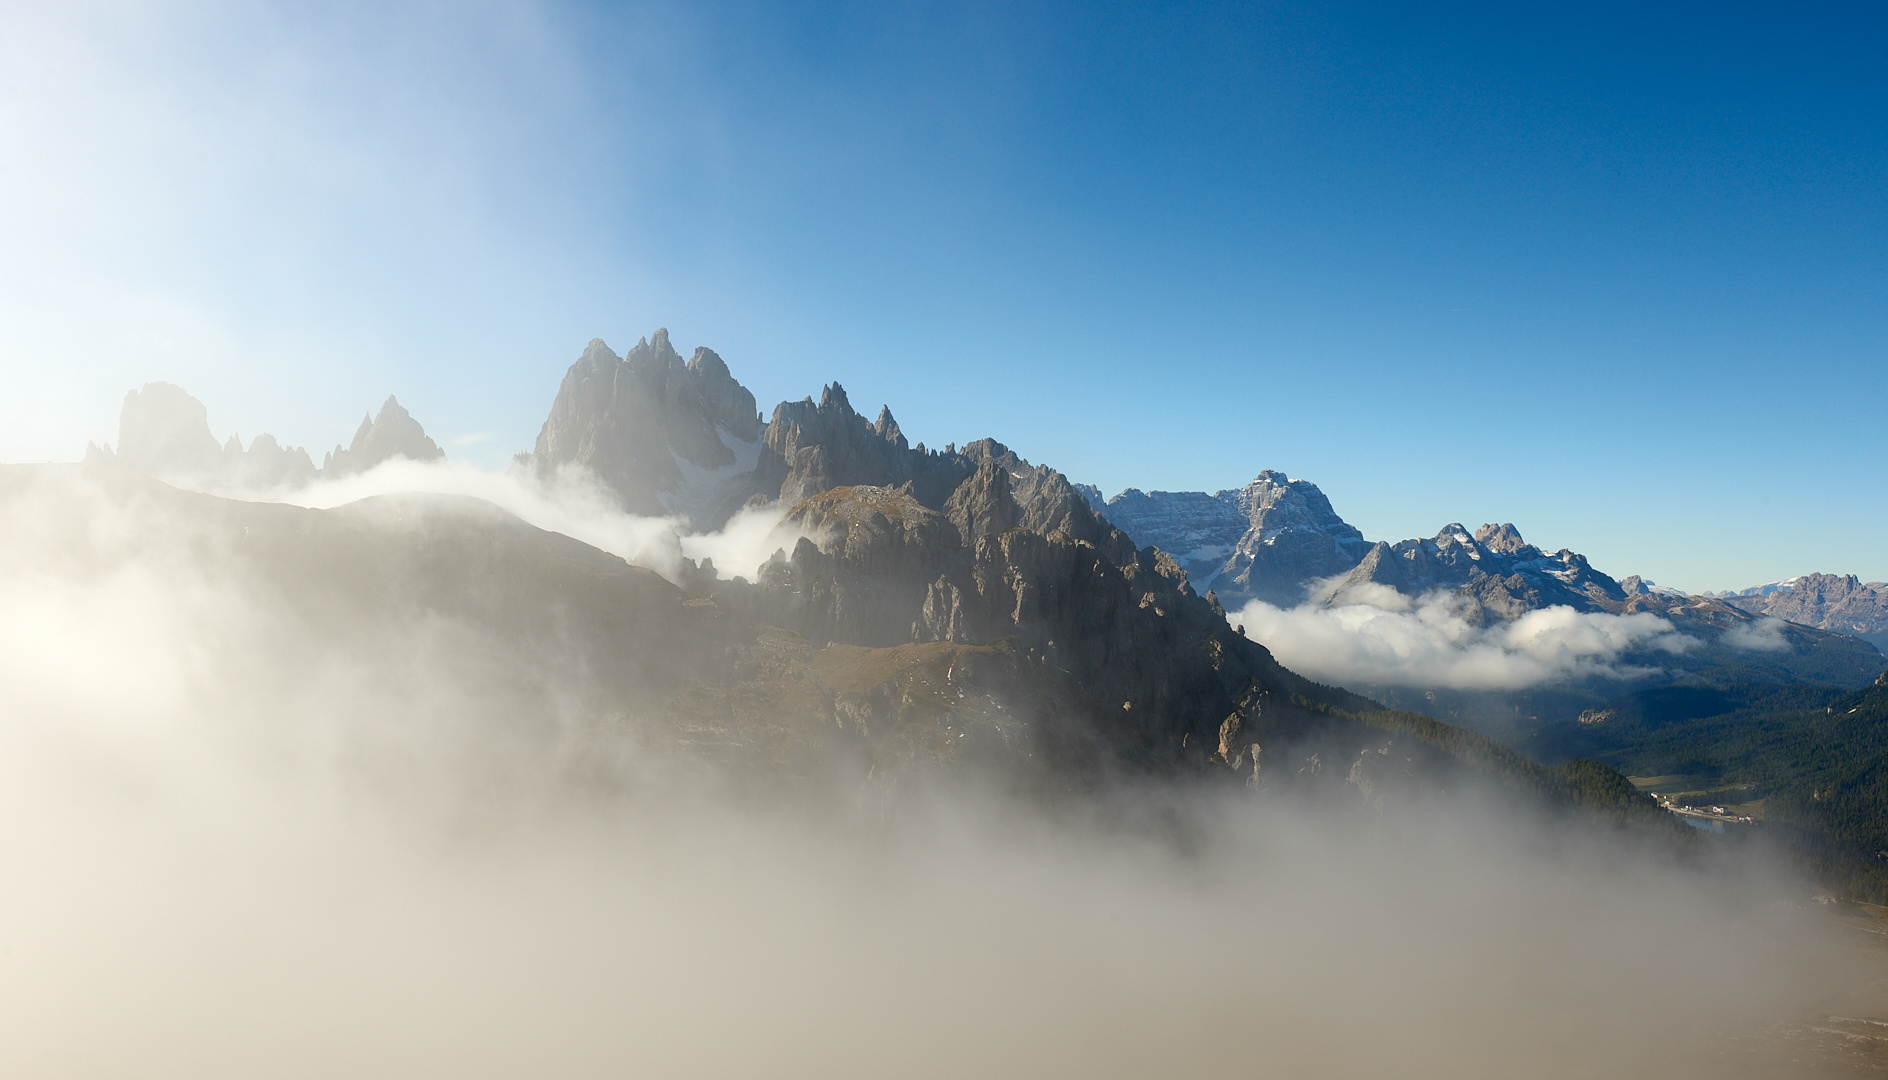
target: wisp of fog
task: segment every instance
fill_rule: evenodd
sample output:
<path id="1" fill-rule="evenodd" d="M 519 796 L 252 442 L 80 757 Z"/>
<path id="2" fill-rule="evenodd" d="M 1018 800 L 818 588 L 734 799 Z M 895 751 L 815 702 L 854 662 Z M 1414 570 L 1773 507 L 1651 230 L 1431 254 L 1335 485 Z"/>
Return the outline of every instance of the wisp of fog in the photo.
<path id="1" fill-rule="evenodd" d="M 316 625 L 240 572 L 183 516 L 100 485 L 76 470 L 8 481 L 0 547 L 0 728 L 0 1075 L 27 1077 L 1087 1076 L 1502 1077 L 1742 1075 L 1737 1036 L 1809 1014 L 1863 977 L 1794 881 L 1776 870 L 1689 870 L 1619 838 L 1485 795 L 1440 799 L 1385 815 L 1160 788 L 1048 807 L 971 780 L 925 789 L 889 818 L 847 813 L 848 799 L 801 798 L 640 744 L 633 723 L 602 723 L 579 669 L 547 671 L 480 627 L 418 610 L 384 626 Z M 305 492 L 315 507 L 413 486 L 477 495 L 611 550 L 654 559 L 665 527 L 470 471 L 414 468 Z M 1552 668 L 1604 656 L 1625 630 L 1547 620 L 1452 650 Z M 676 537 L 673 547 L 751 573 L 770 523 L 747 522 L 718 538 Z M 1317 630 L 1281 612 L 1274 648 Z"/>

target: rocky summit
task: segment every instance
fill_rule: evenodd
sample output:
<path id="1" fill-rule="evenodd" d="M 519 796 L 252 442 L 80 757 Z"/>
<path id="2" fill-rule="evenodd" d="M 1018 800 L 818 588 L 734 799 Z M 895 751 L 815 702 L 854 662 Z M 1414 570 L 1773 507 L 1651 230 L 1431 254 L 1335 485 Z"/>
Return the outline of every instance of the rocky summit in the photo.
<path id="1" fill-rule="evenodd" d="M 1139 543 L 1169 551 L 1186 568 L 1197 588 L 1213 590 L 1226 603 L 1236 606 L 1255 599 L 1287 607 L 1302 601 L 1311 582 L 1350 571 L 1372 547 L 1358 530 L 1338 517 L 1326 496 L 1314 484 L 1265 469 L 1246 487 L 1214 493 L 1125 490 L 1098 509 Z"/>
<path id="2" fill-rule="evenodd" d="M 1735 593 L 1719 594 L 1720 599 L 1748 612 L 1785 619 L 1800 624 L 1860 637 L 1888 650 L 1888 582 L 1862 582 L 1857 576 L 1814 573 Z"/>
<path id="3" fill-rule="evenodd" d="M 710 349 L 698 348 L 687 362 L 672 347 L 666 329 L 659 329 L 620 358 L 600 339 L 593 339 L 565 375 L 529 460 L 545 474 L 573 465 L 588 470 L 614 492 L 625 510 L 644 515 L 674 514 L 719 525 L 740 506 L 760 454 L 761 424 L 752 394 L 732 378 L 725 363 Z"/>
<path id="4" fill-rule="evenodd" d="M 364 418 L 349 446 L 345 448 L 338 446 L 324 458 L 324 470 L 338 476 L 364 472 L 386 461 L 401 458 L 417 461 L 430 461 L 444 458 L 444 453 L 424 431 L 421 425 L 390 395 L 376 415 Z"/>

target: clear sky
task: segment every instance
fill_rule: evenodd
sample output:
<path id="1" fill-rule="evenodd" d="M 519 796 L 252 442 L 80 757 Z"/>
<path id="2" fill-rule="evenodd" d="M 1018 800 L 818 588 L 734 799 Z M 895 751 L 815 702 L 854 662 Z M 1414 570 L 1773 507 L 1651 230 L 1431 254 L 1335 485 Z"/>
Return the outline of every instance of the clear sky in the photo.
<path id="1" fill-rule="evenodd" d="M 11 3 L 0 20 L 0 460 L 76 460 L 88 439 L 112 439 L 124 391 L 149 380 L 174 380 L 206 402 L 219 437 L 268 431 L 321 455 L 392 391 L 456 457 L 493 465 L 531 444 L 564 369 L 594 335 L 622 351 L 655 327 L 719 351 L 767 408 L 840 379 L 863 412 L 889 402 L 909 437 L 936 445 L 990 435 L 1105 490 L 1234 488 L 1269 466 L 1312 480 L 1372 539 L 1430 535 L 1446 522 L 1512 521 L 1535 543 L 1584 551 L 1599 568 L 1696 590 L 1740 587 L 1814 569 L 1888 580 L 1888 22 L 1880 5 L 1226 5 L 381 3 Z"/>

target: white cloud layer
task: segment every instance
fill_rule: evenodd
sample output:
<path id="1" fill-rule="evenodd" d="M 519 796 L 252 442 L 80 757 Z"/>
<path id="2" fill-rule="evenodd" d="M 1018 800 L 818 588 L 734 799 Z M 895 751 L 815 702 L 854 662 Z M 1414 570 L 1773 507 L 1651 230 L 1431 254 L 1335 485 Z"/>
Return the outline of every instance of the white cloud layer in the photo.
<path id="1" fill-rule="evenodd" d="M 783 511 L 776 507 L 740 510 L 722 529 L 706 533 L 691 531 L 679 517 L 642 517 L 622 511 L 608 490 L 584 469 L 568 468 L 545 480 L 522 468 L 486 469 L 449 459 L 424 463 L 397 457 L 358 475 L 320 480 L 304 487 L 258 489 L 196 484 L 202 491 L 227 497 L 280 502 L 324 510 L 375 496 L 411 493 L 454 495 L 483 499 L 541 529 L 561 533 L 655 571 L 676 582 L 682 558 L 711 559 L 721 576 L 754 579 L 758 567 L 778 549 L 791 550 L 802 533 L 782 526 Z"/>
<path id="2" fill-rule="evenodd" d="M 1735 625 L 1723 635 L 1722 641 L 1729 646 L 1751 651 L 1766 652 L 1786 651 L 1791 647 L 1783 632 L 1784 621 L 1774 617 L 1764 617 L 1751 622 Z"/>
<path id="3" fill-rule="evenodd" d="M 130 514 L 105 491 L 0 490 L 0 1015 L 0 1075 L 24 1077 L 285 1077 L 896 1076 L 1711 1077 L 1791 1075 L 1747 1039 L 1880 975 L 1787 877 L 1713 877 L 1504 803 L 1415 804 L 1381 817 L 1241 799 L 1155 804 L 1146 815 L 1191 838 L 1184 846 L 970 787 L 913 800 L 896 821 L 868 821 L 775 800 L 597 729 L 577 687 L 548 677 L 493 628 L 447 618 L 313 625 L 246 580 L 155 501 Z M 425 474 L 438 484 L 495 482 L 443 469 Z M 1560 655 L 1537 635 L 1503 648 Z M 1771 1040 L 1792 1061 L 1801 1042 Z"/>
<path id="4" fill-rule="evenodd" d="M 1678 632 L 1669 620 L 1647 613 L 1624 615 L 1578 612 L 1562 605 L 1536 610 L 1510 622 L 1478 628 L 1469 621 L 1458 598 L 1436 591 L 1414 600 L 1382 585 L 1367 584 L 1348 589 L 1330 606 L 1308 604 L 1286 610 L 1256 601 L 1229 617 L 1291 669 L 1321 681 L 1343 685 L 1391 685 L 1464 689 L 1522 689 L 1585 674 L 1628 679 L 1654 670 L 1619 663 L 1623 653 L 1649 651 L 1680 653 L 1698 644 L 1697 639 Z"/>

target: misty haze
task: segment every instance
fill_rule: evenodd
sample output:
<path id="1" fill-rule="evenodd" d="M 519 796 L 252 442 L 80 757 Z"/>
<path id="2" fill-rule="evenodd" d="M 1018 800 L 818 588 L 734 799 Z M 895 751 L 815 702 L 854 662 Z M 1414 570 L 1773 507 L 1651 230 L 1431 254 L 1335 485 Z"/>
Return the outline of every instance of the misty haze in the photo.
<path id="1" fill-rule="evenodd" d="M 111 11 L 28 4 L 0 15 L 2 257 L 0 477 L 0 1074 L 9 1077 L 1859 1077 L 1888 1075 L 1888 467 L 1879 433 L 1880 289 L 1884 165 L 1878 25 L 1829 15 L 1592 14 L 1593 27 L 1390 9 L 1015 10 L 554 4 L 307 9 L 160 2 Z"/>

